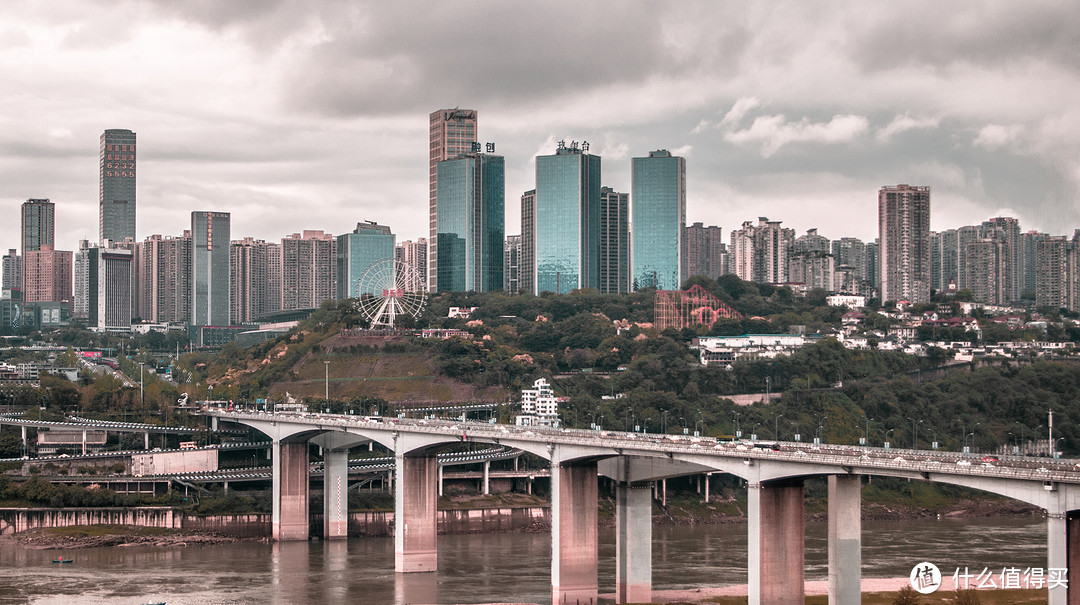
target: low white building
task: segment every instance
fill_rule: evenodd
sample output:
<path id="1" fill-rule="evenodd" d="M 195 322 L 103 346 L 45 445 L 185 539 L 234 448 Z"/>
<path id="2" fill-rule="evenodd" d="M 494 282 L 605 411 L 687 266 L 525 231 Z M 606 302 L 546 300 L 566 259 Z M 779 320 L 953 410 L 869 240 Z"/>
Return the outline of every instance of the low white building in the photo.
<path id="1" fill-rule="evenodd" d="M 861 308 L 866 306 L 867 300 L 867 296 L 838 294 L 836 295 L 827 296 L 826 301 L 829 306 L 856 308 Z"/>
<path id="2" fill-rule="evenodd" d="M 552 388 L 545 378 L 540 378 L 535 381 L 532 389 L 522 389 L 521 413 L 516 420 L 516 424 L 520 426 L 558 426 L 558 400 L 555 396 Z"/>

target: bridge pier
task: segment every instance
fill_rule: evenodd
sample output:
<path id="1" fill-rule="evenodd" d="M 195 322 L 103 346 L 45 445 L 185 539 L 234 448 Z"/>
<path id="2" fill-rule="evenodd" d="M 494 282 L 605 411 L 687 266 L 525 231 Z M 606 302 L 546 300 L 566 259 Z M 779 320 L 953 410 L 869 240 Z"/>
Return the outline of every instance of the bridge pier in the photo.
<path id="1" fill-rule="evenodd" d="M 551 469 L 552 569 L 551 576 L 553 605 L 596 605 L 598 596 L 598 476 L 596 461 L 562 463 L 553 455 Z"/>
<path id="2" fill-rule="evenodd" d="M 620 482 L 616 488 L 616 578 L 615 599 L 616 603 L 648 603 L 652 601 L 651 575 L 652 551 L 652 485 L 630 484 Z"/>
<path id="3" fill-rule="evenodd" d="M 406 455 L 399 443 L 395 456 L 395 479 L 393 483 L 395 496 L 395 569 L 396 573 L 433 572 L 437 570 L 437 494 L 438 464 L 435 455 Z"/>
<path id="4" fill-rule="evenodd" d="M 273 440 L 273 489 L 272 536 L 275 541 L 308 540 L 309 536 L 309 467 L 307 442 L 284 442 Z"/>
<path id="5" fill-rule="evenodd" d="M 857 604 L 861 602 L 861 494 L 862 478 L 857 475 L 830 475 L 827 480 L 828 484 L 828 587 L 829 603 L 835 605 Z"/>
<path id="6" fill-rule="evenodd" d="M 81 443 L 81 455 L 87 455 L 87 432 L 84 428 L 81 435 L 82 438 Z"/>
<path id="7" fill-rule="evenodd" d="M 323 491 L 324 513 L 324 539 L 347 539 L 348 527 L 348 449 L 331 450 L 327 448 L 324 452 L 324 487 Z"/>
<path id="8" fill-rule="evenodd" d="M 748 605 L 801 605 L 805 602 L 804 585 L 804 492 L 802 479 L 748 483 Z"/>
<path id="9" fill-rule="evenodd" d="M 144 450 L 149 450 L 150 448 L 150 442 L 149 431 L 145 431 L 144 434 Z M 84 436 L 84 442 L 85 440 L 85 434 Z"/>

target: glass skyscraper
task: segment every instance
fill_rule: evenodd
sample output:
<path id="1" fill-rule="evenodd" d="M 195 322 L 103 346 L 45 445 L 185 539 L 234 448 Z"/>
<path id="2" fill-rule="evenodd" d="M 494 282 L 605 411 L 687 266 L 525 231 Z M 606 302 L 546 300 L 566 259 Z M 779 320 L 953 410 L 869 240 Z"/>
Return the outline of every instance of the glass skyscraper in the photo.
<path id="1" fill-rule="evenodd" d="M 666 149 L 649 152 L 649 157 L 632 158 L 632 239 L 631 252 L 634 289 L 654 287 L 660 290 L 677 290 L 686 276 L 687 258 L 684 234 L 686 213 L 685 159 L 673 155 Z"/>
<path id="2" fill-rule="evenodd" d="M 389 227 L 368 221 L 357 224 L 356 229 L 351 233 L 338 235 L 335 253 L 336 272 L 338 276 L 337 289 L 337 298 L 359 298 L 361 294 L 381 295 L 383 293 L 370 290 L 360 292 L 360 281 L 370 267 L 382 261 L 395 259 L 395 236 Z"/>
<path id="3" fill-rule="evenodd" d="M 231 253 L 230 230 L 230 213 L 220 212 L 193 211 L 191 215 L 192 253 L 192 287 L 191 324 L 197 326 L 228 326 L 230 319 L 230 261 Z"/>
<path id="4" fill-rule="evenodd" d="M 587 154 L 587 143 L 579 147 L 576 142 L 568 146 L 560 142 L 555 154 L 536 157 L 535 238 L 535 294 L 547 291 L 563 294 L 579 288 L 595 288 L 599 287 L 601 166 L 601 156 Z"/>
<path id="5" fill-rule="evenodd" d="M 437 286 L 439 292 L 470 291 L 495 291 L 503 288 L 505 191 L 504 157 L 495 155 L 471 153 L 438 163 L 437 222 L 436 236 L 437 256 Z"/>
<path id="6" fill-rule="evenodd" d="M 130 130 L 120 129 L 108 129 L 100 136 L 99 163 L 99 232 L 100 240 L 110 240 L 117 242 L 136 237 L 136 134 Z"/>
<path id="7" fill-rule="evenodd" d="M 437 166 L 439 162 L 454 158 L 461 154 L 473 151 L 473 144 L 477 142 L 477 110 L 455 108 L 438 110 L 429 114 L 429 228 L 428 265 L 425 270 L 429 292 L 441 291 L 437 283 L 437 257 L 438 247 L 435 243 L 437 228 L 437 199 L 438 183 Z"/>

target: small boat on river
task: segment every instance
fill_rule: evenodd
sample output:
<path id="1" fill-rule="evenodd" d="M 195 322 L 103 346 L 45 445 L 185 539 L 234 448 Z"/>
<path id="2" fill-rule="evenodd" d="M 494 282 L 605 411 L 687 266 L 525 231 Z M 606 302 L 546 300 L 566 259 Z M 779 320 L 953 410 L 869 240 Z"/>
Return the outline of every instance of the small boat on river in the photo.
<path id="1" fill-rule="evenodd" d="M 57 564 L 71 564 L 75 561 L 72 559 L 65 559 L 65 558 L 61 556 L 61 557 L 52 560 L 52 563 Z"/>

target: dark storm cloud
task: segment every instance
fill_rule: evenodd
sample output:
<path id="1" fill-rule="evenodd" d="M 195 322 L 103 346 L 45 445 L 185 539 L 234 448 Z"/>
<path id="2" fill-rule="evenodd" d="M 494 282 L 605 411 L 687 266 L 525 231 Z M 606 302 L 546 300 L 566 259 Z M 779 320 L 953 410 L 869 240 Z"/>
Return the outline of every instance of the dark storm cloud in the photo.
<path id="1" fill-rule="evenodd" d="M 286 98 L 295 107 L 338 117 L 375 112 L 428 111 L 451 100 L 464 100 L 470 105 L 530 102 L 546 99 L 554 103 L 612 83 L 637 81 L 669 69 L 680 70 L 684 61 L 672 55 L 664 43 L 662 22 L 650 10 L 625 12 L 613 20 L 611 6 L 588 3 L 500 3 L 460 4 L 416 3 L 404 11 L 396 4 L 371 5 L 353 14 L 342 14 L 339 21 L 325 24 L 327 39 L 296 58 L 295 66 L 285 80 Z"/>

